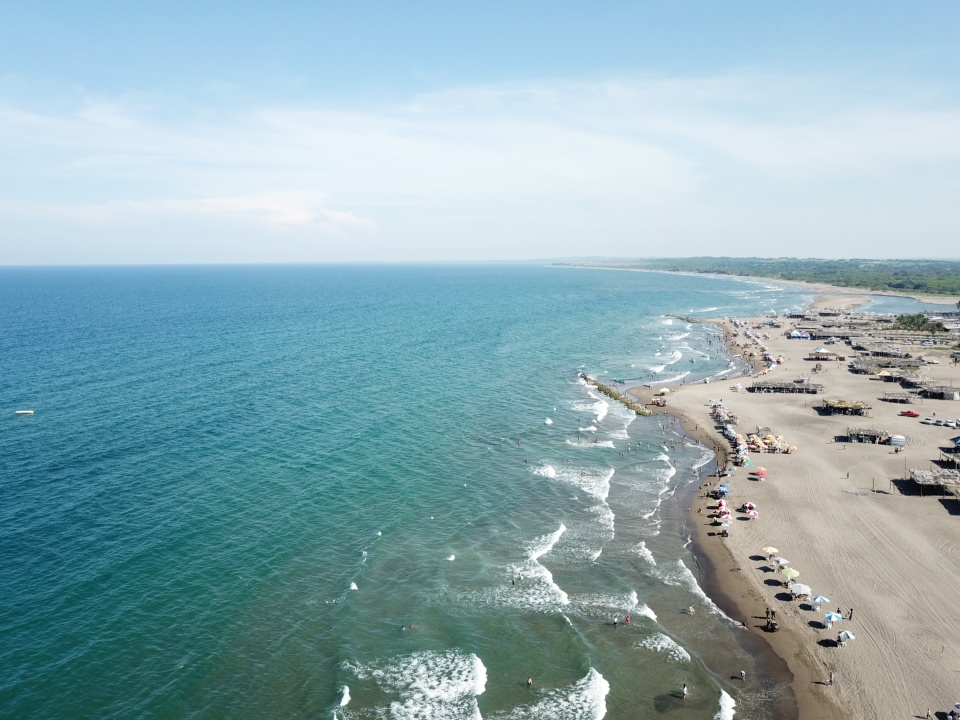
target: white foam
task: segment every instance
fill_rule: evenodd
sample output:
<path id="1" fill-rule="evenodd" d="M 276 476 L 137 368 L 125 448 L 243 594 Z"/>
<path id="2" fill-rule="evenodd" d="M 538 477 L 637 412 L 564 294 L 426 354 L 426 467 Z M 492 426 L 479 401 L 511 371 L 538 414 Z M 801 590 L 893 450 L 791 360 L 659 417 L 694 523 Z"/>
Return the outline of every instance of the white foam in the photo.
<path id="1" fill-rule="evenodd" d="M 688 662 L 692 659 L 688 652 L 668 636 L 662 633 L 658 633 L 638 642 L 636 647 L 641 647 L 652 651 L 665 654 L 668 659 L 673 662 Z"/>
<path id="2" fill-rule="evenodd" d="M 611 687 L 602 675 L 591 667 L 587 675 L 571 687 L 547 691 L 535 704 L 516 708 L 504 714 L 497 713 L 491 716 L 491 720 L 529 720 L 533 717 L 537 720 L 601 720 L 606 714 L 605 699 Z"/>
<path id="3" fill-rule="evenodd" d="M 448 557 L 448 561 L 454 561 L 456 558 L 456 556 L 452 554 Z"/>
<path id="4" fill-rule="evenodd" d="M 724 619 L 734 626 L 740 626 L 723 612 L 706 594 L 700 586 L 692 572 L 680 558 L 671 570 L 666 568 L 658 575 L 665 584 L 686 588 L 701 600 L 708 610 Z"/>
<path id="5" fill-rule="evenodd" d="M 734 717 L 736 704 L 732 697 L 723 690 L 721 688 L 721 695 L 719 701 L 719 711 L 714 715 L 714 720 L 732 720 Z"/>
<path id="6" fill-rule="evenodd" d="M 596 432 L 598 428 L 594 425 L 591 425 L 591 426 L 579 428 L 581 432 Z"/>
<path id="7" fill-rule="evenodd" d="M 531 543 L 528 558 L 533 561 L 536 562 L 544 555 L 551 551 L 567 529 L 565 525 L 561 523 L 557 531 L 548 535 L 543 536 L 536 541 Z"/>
<path id="8" fill-rule="evenodd" d="M 665 384 L 675 382 L 682 379 L 687 376 L 691 374 L 691 371 L 685 371 L 668 378 L 660 380 L 648 382 L 647 385 L 654 385 Z"/>
<path id="9" fill-rule="evenodd" d="M 596 447 L 615 448 L 614 442 L 609 440 L 597 441 L 598 442 L 580 440 L 578 441 L 568 439 L 564 442 L 568 445 L 579 447 Z"/>
<path id="10" fill-rule="evenodd" d="M 367 665 L 352 665 L 344 662 L 344 667 L 350 670 L 360 679 L 373 679 L 382 690 L 398 697 L 386 708 L 378 708 L 375 715 L 398 720 L 460 720 L 464 718 L 483 720 L 475 697 L 484 692 L 487 679 L 486 669 L 478 656 L 454 649 L 443 652 L 421 652 Z"/>
<path id="11" fill-rule="evenodd" d="M 656 561 L 651 551 L 646 546 L 644 541 L 641 541 L 635 548 L 635 550 L 639 556 L 651 565 L 656 566 Z"/>
<path id="12" fill-rule="evenodd" d="M 549 465 L 545 465 L 543 466 L 539 466 L 532 469 L 533 474 L 553 479 L 557 478 L 557 471 L 553 466 Z"/>
<path id="13" fill-rule="evenodd" d="M 349 688 L 347 685 L 343 685 L 341 689 L 340 696 L 339 706 L 343 707 L 349 704 L 351 698 Z"/>
<path id="14" fill-rule="evenodd" d="M 661 320 L 661 324 L 666 325 L 672 325 L 674 321 L 673 320 L 672 318 L 668 318 L 662 321 Z"/>
<path id="15" fill-rule="evenodd" d="M 349 585 L 349 590 L 354 591 L 358 590 L 358 588 L 355 582 L 351 582 L 350 587 Z"/>
<path id="16" fill-rule="evenodd" d="M 545 424 L 550 425 L 554 424 L 553 423 L 553 420 L 550 418 L 546 418 L 545 420 Z"/>
<path id="17" fill-rule="evenodd" d="M 661 373 L 665 369 L 665 365 L 659 365 L 655 366 L 649 366 L 648 369 L 653 372 L 658 374 Z M 659 353 L 656 354 L 659 355 Z"/>
<path id="18" fill-rule="evenodd" d="M 683 357 L 683 353 L 678 350 L 672 352 L 671 359 L 665 364 L 671 365 L 679 361 Z"/>

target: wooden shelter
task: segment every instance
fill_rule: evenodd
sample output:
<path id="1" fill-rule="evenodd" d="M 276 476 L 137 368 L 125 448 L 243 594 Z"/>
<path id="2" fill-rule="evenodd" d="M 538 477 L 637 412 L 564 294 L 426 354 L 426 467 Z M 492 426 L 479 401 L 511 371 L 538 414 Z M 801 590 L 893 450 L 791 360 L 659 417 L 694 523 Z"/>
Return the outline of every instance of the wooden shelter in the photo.
<path id="1" fill-rule="evenodd" d="M 847 441 L 851 443 L 883 444 L 888 442 L 890 436 L 888 432 L 879 430 L 860 428 L 847 428 Z"/>
<path id="2" fill-rule="evenodd" d="M 938 487 L 943 492 L 950 491 L 956 494 L 960 487 L 960 471 L 948 469 L 928 469 L 910 468 L 910 479 L 920 487 L 922 492 L 924 487 Z"/>
<path id="3" fill-rule="evenodd" d="M 960 388 L 949 386 L 924 386 L 919 392 L 927 398 L 951 400 L 960 400 Z"/>
<path id="4" fill-rule="evenodd" d="M 862 401 L 834 400 L 825 400 L 822 403 L 821 408 L 822 412 L 832 415 L 846 415 L 869 416 L 872 406 Z"/>
<path id="5" fill-rule="evenodd" d="M 818 394 L 824 391 L 824 385 L 802 382 L 758 381 L 751 384 L 747 389 L 751 392 L 774 393 Z"/>

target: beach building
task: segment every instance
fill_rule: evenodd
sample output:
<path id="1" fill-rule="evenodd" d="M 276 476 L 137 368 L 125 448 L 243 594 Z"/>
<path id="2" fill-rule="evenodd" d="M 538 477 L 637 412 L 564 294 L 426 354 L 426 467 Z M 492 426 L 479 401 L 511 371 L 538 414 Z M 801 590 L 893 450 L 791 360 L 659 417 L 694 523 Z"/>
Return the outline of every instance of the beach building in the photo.
<path id="1" fill-rule="evenodd" d="M 952 386 L 939 386 L 925 385 L 920 390 L 920 394 L 927 398 L 933 399 L 952 400 L 960 400 L 960 389 Z"/>
<path id="2" fill-rule="evenodd" d="M 820 413 L 830 415 L 843 415 L 870 416 L 872 408 L 872 406 L 863 401 L 833 400 L 826 400 L 825 398 L 820 407 Z"/>
<path id="3" fill-rule="evenodd" d="M 751 384 L 747 389 L 749 392 L 772 393 L 811 394 L 821 394 L 824 390 L 824 386 L 819 384 L 810 383 L 805 380 L 800 380 L 792 382 L 764 381 L 757 381 Z"/>
<path id="4" fill-rule="evenodd" d="M 888 442 L 890 438 L 889 433 L 885 431 L 865 428 L 847 428 L 847 442 L 855 443 L 883 444 Z"/>

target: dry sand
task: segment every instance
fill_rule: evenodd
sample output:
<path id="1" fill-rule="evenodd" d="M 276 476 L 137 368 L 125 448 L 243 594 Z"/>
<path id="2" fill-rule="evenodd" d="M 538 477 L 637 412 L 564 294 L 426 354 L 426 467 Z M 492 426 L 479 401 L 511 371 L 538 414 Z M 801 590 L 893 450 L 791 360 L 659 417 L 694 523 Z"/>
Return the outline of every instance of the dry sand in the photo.
<path id="1" fill-rule="evenodd" d="M 726 601 L 728 614 L 747 622 L 753 631 L 762 634 L 766 607 L 776 607 L 782 632 L 763 634 L 792 670 L 801 719 L 924 717 L 927 708 L 941 712 L 960 700 L 960 614 L 954 608 L 960 587 L 960 506 L 956 499 L 917 495 L 909 484 L 891 482 L 904 477 L 906 467 L 929 467 L 949 438 L 960 434 L 960 430 L 920 424 L 919 419 L 898 416 L 906 408 L 945 419 L 960 417 L 960 401 L 923 400 L 907 406 L 879 401 L 884 391 L 899 388 L 849 371 L 840 361 L 812 379 L 827 388 L 823 396 L 734 393 L 738 380 L 685 386 L 670 393 L 667 411 L 681 418 L 692 436 L 707 430 L 714 444 L 726 446 L 709 414 L 710 400 L 720 400 L 740 416 L 740 433 L 755 432 L 758 425 L 768 426 L 800 449 L 794 454 L 752 454 L 753 462 L 771 473 L 764 482 L 753 478 L 748 467 L 738 468 L 731 481 L 731 507 L 754 501 L 761 516 L 757 520 L 734 519 L 729 539 L 720 538 L 706 515 L 715 503 L 698 493 L 689 514 L 696 545 L 711 571 L 704 582 Z M 775 545 L 801 574 L 798 580 L 832 601 L 818 613 L 805 603 L 789 601 L 760 548 Z M 774 354 L 789 358 L 769 378 L 786 382 L 810 373 L 815 363 L 803 359 L 817 345 L 811 341 L 789 340 L 776 328 L 764 345 Z M 908 449 L 897 455 L 890 446 L 834 442 L 849 426 L 875 428 L 907 436 Z M 822 399 L 864 400 L 873 406 L 872 417 L 820 416 L 812 407 Z M 941 353 L 941 364 L 925 367 L 922 373 L 943 384 L 960 384 L 960 370 Z M 822 629 L 823 609 L 854 609 L 854 618 Z M 857 301 L 856 293 L 819 298 L 819 306 L 848 306 Z M 857 638 L 838 649 L 833 642 L 839 629 L 850 629 Z M 637 388 L 631 392 L 648 401 L 650 391 Z M 837 678 L 833 687 L 824 684 L 832 670 Z M 751 379 L 739 378 L 745 388 Z"/>

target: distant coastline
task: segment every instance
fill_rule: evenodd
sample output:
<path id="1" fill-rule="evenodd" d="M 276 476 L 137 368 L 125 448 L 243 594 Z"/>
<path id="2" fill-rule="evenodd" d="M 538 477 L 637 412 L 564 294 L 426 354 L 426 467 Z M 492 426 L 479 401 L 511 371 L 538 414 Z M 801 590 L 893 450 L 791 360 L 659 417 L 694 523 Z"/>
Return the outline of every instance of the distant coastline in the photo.
<path id="1" fill-rule="evenodd" d="M 756 267 L 769 272 L 752 272 L 750 262 L 758 259 L 747 259 L 719 258 L 685 258 L 666 260 L 643 260 L 599 262 L 555 262 L 555 266 L 655 272 L 778 283 L 809 290 L 816 295 L 826 294 L 861 295 L 869 294 L 911 298 L 928 304 L 955 305 L 960 299 L 960 261 L 923 261 L 925 275 L 906 272 L 897 278 L 897 283 L 919 285 L 919 287 L 897 287 L 880 282 L 869 285 L 853 285 L 849 281 L 844 283 L 831 281 L 828 273 L 818 274 L 813 270 L 805 271 L 806 277 L 792 277 L 777 274 L 779 268 L 786 265 L 787 260 L 778 265 L 772 263 L 758 263 Z M 834 261 L 867 264 L 884 263 L 888 261 Z M 937 287 L 929 278 L 935 278 L 943 282 Z M 790 260 L 791 264 L 809 262 L 801 260 Z M 853 267 L 849 272 L 857 272 L 857 267 Z M 921 261 L 901 261 L 907 263 Z"/>

